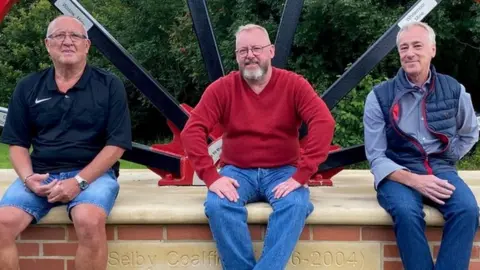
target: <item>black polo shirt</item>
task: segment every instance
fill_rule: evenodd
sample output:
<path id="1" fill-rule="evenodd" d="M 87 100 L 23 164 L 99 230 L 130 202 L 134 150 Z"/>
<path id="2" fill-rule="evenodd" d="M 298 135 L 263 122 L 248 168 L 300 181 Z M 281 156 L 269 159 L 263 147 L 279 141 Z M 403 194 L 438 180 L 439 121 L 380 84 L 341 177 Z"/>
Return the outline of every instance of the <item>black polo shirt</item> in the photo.
<path id="1" fill-rule="evenodd" d="M 122 82 L 117 76 L 97 68 L 87 65 L 82 76 L 75 86 L 70 89 L 65 93 L 58 91 L 54 76 L 54 67 L 28 75 L 20 80 L 12 96 L 9 106 L 6 120 L 1 139 L 3 143 L 10 145 L 16 145 L 28 148 L 32 147 L 31 157 L 34 173 L 55 173 L 81 169 L 91 162 L 104 146 L 109 145 L 118 146 L 125 149 L 131 149 L 131 124 L 125 88 Z M 119 166 L 118 161 L 113 167 L 117 174 Z"/>

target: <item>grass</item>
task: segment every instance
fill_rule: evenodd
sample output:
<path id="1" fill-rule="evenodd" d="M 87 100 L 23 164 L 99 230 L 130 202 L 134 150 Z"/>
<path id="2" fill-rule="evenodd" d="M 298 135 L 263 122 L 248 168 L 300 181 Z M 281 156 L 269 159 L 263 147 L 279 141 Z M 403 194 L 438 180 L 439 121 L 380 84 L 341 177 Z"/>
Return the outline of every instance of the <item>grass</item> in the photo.
<path id="1" fill-rule="evenodd" d="M 480 170 L 480 145 L 479 143 L 476 150 L 472 151 L 466 155 L 463 159 L 458 162 L 457 167 L 458 170 Z M 368 162 L 364 161 L 359 163 L 345 167 L 345 169 L 369 169 Z"/>
<path id="2" fill-rule="evenodd" d="M 0 169 L 8 169 L 12 168 L 9 158 L 8 149 L 8 145 L 0 143 Z M 123 160 L 120 160 L 120 168 L 125 169 L 145 169 L 146 167 L 142 165 L 127 161 Z"/>
<path id="3" fill-rule="evenodd" d="M 476 150 L 466 156 L 459 162 L 457 166 L 459 170 L 480 170 L 480 144 Z M 8 152 L 8 146 L 0 143 L 0 169 L 10 169 L 11 167 Z M 146 169 L 146 167 L 142 165 L 124 160 L 120 160 L 120 167 L 123 169 Z M 348 166 L 344 169 L 368 169 L 368 163 L 365 161 L 354 165 Z"/>

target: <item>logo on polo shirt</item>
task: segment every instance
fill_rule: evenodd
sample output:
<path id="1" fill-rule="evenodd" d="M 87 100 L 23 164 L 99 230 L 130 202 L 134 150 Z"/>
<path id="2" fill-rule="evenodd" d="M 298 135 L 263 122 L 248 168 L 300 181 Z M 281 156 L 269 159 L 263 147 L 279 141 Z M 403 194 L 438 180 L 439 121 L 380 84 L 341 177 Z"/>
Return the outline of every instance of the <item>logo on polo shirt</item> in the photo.
<path id="1" fill-rule="evenodd" d="M 52 98 L 50 97 L 51 98 L 38 99 L 38 97 L 35 101 L 35 104 L 37 104 L 48 100 Z"/>

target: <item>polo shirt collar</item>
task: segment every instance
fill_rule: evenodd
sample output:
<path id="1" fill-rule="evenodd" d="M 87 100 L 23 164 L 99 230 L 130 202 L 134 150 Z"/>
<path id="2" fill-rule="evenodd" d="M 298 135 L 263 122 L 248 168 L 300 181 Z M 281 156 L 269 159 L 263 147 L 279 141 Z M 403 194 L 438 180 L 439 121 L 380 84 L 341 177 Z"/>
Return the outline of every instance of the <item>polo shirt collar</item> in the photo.
<path id="1" fill-rule="evenodd" d="M 71 88 L 76 88 L 83 89 L 85 88 L 89 79 L 91 71 L 91 67 L 87 64 L 82 75 L 77 83 Z M 47 86 L 48 90 L 55 91 L 57 91 L 57 87 L 55 79 L 55 68 L 51 67 L 48 72 L 47 77 Z"/>

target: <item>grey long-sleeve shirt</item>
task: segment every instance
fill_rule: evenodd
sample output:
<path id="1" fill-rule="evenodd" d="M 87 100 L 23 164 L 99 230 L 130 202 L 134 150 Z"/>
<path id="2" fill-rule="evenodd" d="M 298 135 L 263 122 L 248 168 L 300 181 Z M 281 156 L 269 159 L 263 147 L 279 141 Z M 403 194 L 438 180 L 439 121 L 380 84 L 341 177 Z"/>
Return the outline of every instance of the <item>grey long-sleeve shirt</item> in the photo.
<path id="1" fill-rule="evenodd" d="M 364 134 L 366 157 L 369 162 L 371 171 L 374 177 L 374 184 L 376 189 L 381 181 L 392 172 L 401 169 L 409 170 L 385 156 L 385 151 L 387 147 L 387 142 L 385 132 L 386 124 L 379 104 L 374 92 L 372 90 L 366 98 L 363 121 L 364 127 Z M 427 153 L 431 153 L 439 150 L 441 146 L 441 142 L 431 133 L 427 130 L 423 122 L 423 117 L 420 107 L 421 100 L 427 90 L 430 80 L 430 76 L 426 83 L 417 91 L 411 92 L 405 95 L 398 101 L 401 108 L 401 113 L 398 124 L 400 129 L 418 140 Z M 479 129 L 470 94 L 466 92 L 465 87 L 461 84 L 461 91 L 457 116 L 457 134 L 451 143 L 451 149 L 454 153 L 460 159 L 469 151 L 478 140 L 479 136 Z"/>

